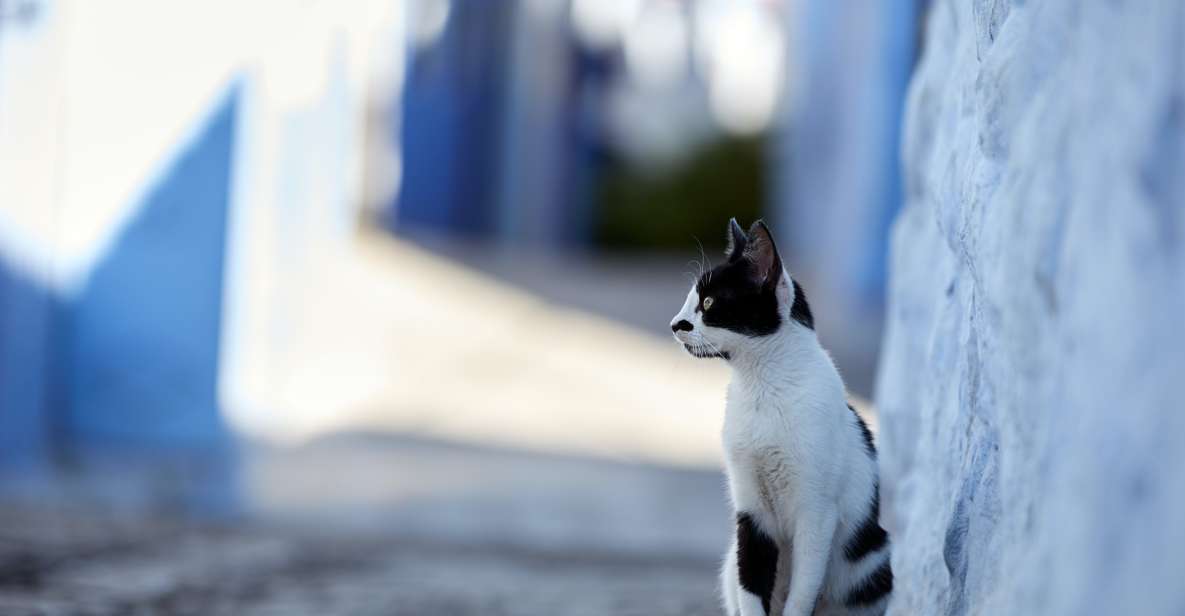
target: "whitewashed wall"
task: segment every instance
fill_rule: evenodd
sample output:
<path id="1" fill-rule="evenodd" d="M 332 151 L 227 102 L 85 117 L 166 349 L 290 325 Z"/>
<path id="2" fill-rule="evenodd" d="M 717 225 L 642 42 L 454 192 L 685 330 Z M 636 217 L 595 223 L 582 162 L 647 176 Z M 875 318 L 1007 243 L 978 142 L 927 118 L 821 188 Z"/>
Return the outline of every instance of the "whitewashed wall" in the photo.
<path id="1" fill-rule="evenodd" d="M 893 234 L 887 335 L 878 385 L 886 514 L 894 540 L 895 600 L 895 614 L 1179 614 L 1185 612 L 1185 446 L 1185 405 L 1182 401 L 1185 343 L 1185 6 L 1175 0 L 1113 2 L 972 0 L 934 3 L 908 105 L 904 145 L 907 203 Z"/>
<path id="2" fill-rule="evenodd" d="M 218 401 L 200 414 L 227 413 L 237 428 L 266 427 L 280 421 L 276 397 L 292 379 L 285 361 L 295 303 L 305 275 L 352 239 L 363 199 L 363 153 L 392 143 L 366 139 L 368 105 L 390 105 L 402 75 L 404 0 L 162 2 L 155 0 L 25 0 L 7 3 L 0 30 L 0 275 L 0 417 L 7 427 L 0 444 L 20 443 L 38 458 L 48 427 L 75 410 L 52 407 L 46 397 L 65 387 L 56 367 L 75 334 L 51 313 L 78 303 L 95 271 L 114 258 L 150 264 L 159 256 L 187 251 L 184 238 L 195 233 L 171 213 L 159 215 L 168 221 L 149 231 L 151 248 L 132 254 L 119 243 L 155 203 L 183 212 L 219 210 L 223 228 L 196 258 L 216 282 L 201 299 L 205 314 L 213 313 L 222 333 L 178 332 L 178 338 L 221 338 L 217 359 Z M 205 155 L 203 166 L 234 167 L 213 186 L 196 179 L 211 195 L 196 196 L 179 176 L 188 152 L 201 145 L 209 125 L 228 109 L 232 117 L 218 153 Z M 152 281 L 129 273 L 119 283 L 144 294 L 95 319 L 96 330 L 107 331 L 119 324 L 143 325 L 145 315 L 170 311 L 153 298 Z M 95 358 L 104 364 L 127 363 L 131 354 L 114 346 L 114 356 Z M 184 370 L 175 370 L 180 385 L 211 389 Z M 180 357 L 193 350 L 179 343 L 159 352 Z M 397 177 L 397 169 L 374 169 L 374 176 Z M 114 412 L 109 423 L 132 424 Z M 178 387 L 161 385 L 162 400 Z M 161 401 L 137 400 L 145 408 Z M 173 298 L 190 307 L 194 299 Z"/>

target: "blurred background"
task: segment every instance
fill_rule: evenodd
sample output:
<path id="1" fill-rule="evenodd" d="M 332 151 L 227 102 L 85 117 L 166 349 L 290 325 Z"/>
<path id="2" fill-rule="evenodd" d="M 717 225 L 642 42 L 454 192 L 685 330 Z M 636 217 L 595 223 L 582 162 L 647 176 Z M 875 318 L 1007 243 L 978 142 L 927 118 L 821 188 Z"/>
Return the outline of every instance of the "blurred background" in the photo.
<path id="1" fill-rule="evenodd" d="M 918 52 L 924 1 L 852 5 L 822 0 L 447 0 L 163 1 L 0 0 L 0 613 L 112 613 L 513 613 L 716 613 L 714 564 L 729 535 L 717 444 L 727 367 L 687 357 L 669 338 L 668 324 L 698 272 L 720 258 L 727 218 L 769 221 L 787 264 L 811 297 L 820 333 L 855 397 L 870 397 L 879 353 L 889 225 L 900 205 L 898 142 L 905 89 Z"/>

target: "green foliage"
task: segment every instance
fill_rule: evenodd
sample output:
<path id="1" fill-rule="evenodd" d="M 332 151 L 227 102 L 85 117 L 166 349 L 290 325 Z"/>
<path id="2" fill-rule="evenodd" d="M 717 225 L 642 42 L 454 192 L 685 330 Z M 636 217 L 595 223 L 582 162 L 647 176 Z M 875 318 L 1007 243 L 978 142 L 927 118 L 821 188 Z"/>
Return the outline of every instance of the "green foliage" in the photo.
<path id="1" fill-rule="evenodd" d="M 745 225 L 758 217 L 766 201 L 767 182 L 764 138 L 729 138 L 711 142 L 678 164 L 660 171 L 638 169 L 621 160 L 610 161 L 598 187 L 599 206 L 596 210 L 596 242 L 602 246 L 625 249 L 686 251 L 696 246 L 697 238 L 707 251 L 722 249 L 725 244 L 726 221 L 734 216 Z"/>

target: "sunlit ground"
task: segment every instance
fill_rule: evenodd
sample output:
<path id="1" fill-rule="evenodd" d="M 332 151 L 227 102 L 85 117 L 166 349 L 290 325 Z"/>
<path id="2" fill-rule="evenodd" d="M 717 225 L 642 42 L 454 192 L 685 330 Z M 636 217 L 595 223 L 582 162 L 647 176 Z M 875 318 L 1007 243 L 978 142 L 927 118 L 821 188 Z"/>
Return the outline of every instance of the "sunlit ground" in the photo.
<path id="1" fill-rule="evenodd" d="M 718 435 L 727 376 L 725 364 L 687 358 L 672 341 L 577 310 L 564 308 L 396 239 L 367 233 L 352 246 L 323 260 L 301 284 L 301 290 L 289 299 L 290 322 L 273 325 L 282 339 L 257 359 L 246 377 L 257 405 L 232 415 L 235 426 L 266 440 L 298 441 L 333 432 L 376 430 L 550 452 L 585 454 L 684 466 L 715 467 L 719 459 Z M 675 309 L 681 297 L 670 298 Z"/>

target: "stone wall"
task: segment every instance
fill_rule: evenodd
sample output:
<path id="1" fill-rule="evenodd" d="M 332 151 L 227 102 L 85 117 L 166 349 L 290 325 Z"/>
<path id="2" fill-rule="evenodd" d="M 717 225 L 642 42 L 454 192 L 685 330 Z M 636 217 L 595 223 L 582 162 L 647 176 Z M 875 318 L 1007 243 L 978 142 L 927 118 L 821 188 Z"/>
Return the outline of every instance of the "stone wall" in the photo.
<path id="1" fill-rule="evenodd" d="M 1114 2 L 1068 0 L 934 2 L 924 33 L 923 54 L 911 87 L 903 139 L 906 203 L 893 232 L 887 329 L 878 384 L 886 521 L 894 535 L 896 590 L 892 614 L 1181 614 L 1185 605 L 1185 402 L 1185 152 L 1185 5 L 1177 0 Z"/>

